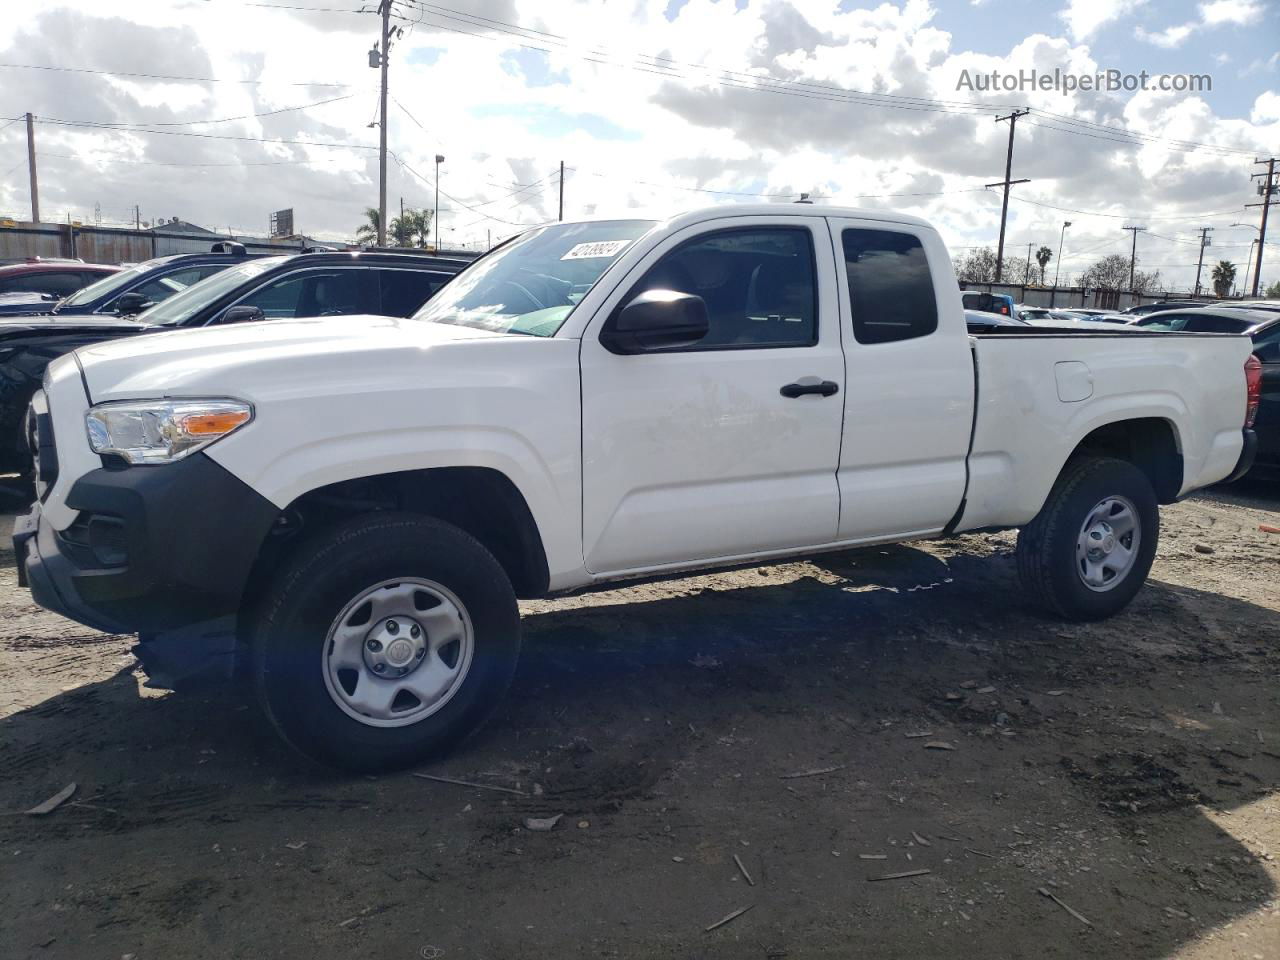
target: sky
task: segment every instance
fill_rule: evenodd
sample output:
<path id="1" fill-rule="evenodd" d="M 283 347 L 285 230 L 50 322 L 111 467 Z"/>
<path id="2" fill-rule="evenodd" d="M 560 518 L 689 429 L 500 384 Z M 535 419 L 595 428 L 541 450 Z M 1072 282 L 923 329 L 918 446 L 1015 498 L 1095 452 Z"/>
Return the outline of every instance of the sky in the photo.
<path id="1" fill-rule="evenodd" d="M 438 154 L 441 244 L 480 246 L 558 217 L 560 161 L 565 162 L 564 216 L 662 216 L 712 204 L 793 201 L 804 191 L 821 203 L 903 211 L 934 222 L 954 255 L 997 242 L 1001 194 L 983 185 L 1003 178 L 1010 108 L 1032 110 L 1017 122 L 1012 177 L 1031 179 L 1012 190 L 1005 251 L 1023 257 L 1029 244 L 1058 250 L 1065 219 L 1064 280 L 1108 253 L 1129 253 L 1128 225 L 1139 225 L 1138 269 L 1159 270 L 1169 289 L 1186 289 L 1194 279 L 1201 227 L 1213 227 L 1205 261 L 1231 260 L 1242 280 L 1259 217 L 1255 159 L 1280 154 L 1280 0 L 937 0 L 782 2 L 775 0 L 394 0 L 396 35 L 390 56 L 388 207 L 434 207 Z M 136 0 L 10 0 L 0 30 L 0 216 L 30 219 L 23 113 L 34 113 L 43 219 L 112 223 L 179 218 L 222 231 L 263 234 L 271 211 L 293 207 L 298 230 L 325 240 L 350 239 L 377 198 L 378 76 L 367 56 L 379 33 L 373 0 Z M 1212 88 L 1190 91 L 981 90 L 973 77 L 1033 70 L 1088 75 L 1102 72 L 1208 75 Z M 1263 272 L 1264 283 L 1280 279 L 1280 221 L 1276 221 Z"/>

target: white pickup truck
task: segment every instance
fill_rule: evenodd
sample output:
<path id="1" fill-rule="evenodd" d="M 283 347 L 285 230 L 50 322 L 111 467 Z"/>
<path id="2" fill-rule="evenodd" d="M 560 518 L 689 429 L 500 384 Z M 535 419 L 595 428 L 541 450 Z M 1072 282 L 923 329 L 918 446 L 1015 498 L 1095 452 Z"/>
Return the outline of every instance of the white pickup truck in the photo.
<path id="1" fill-rule="evenodd" d="M 1240 472 L 1251 460 L 1246 337 L 1132 332 L 1059 334 L 1044 328 L 1003 328 L 969 336 L 949 256 L 936 230 L 909 216 L 807 205 L 746 205 L 697 211 L 669 219 L 563 223 L 531 230 L 475 262 L 411 319 L 324 318 L 202 328 L 86 347 L 54 362 L 30 413 L 40 499 L 14 529 L 20 575 L 40 604 L 100 630 L 141 633 L 140 655 L 155 679 L 170 683 L 196 669 L 242 664 L 277 730 L 309 756 L 352 769 L 389 768 L 439 753 L 473 730 L 500 698 L 514 671 L 521 639 L 517 600 L 635 578 L 982 529 L 1019 528 L 1018 569 L 1029 600 L 1066 619 L 1100 618 L 1121 610 L 1145 581 L 1157 546 L 1159 505 Z"/>

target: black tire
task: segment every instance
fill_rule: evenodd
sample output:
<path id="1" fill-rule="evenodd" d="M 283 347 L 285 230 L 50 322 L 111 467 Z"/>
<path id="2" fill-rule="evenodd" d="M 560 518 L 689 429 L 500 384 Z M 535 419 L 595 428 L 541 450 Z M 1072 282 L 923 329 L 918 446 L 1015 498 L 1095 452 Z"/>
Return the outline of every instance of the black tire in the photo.
<path id="1" fill-rule="evenodd" d="M 1113 458 L 1085 457 L 1070 461 L 1060 475 L 1038 516 L 1019 532 L 1016 551 L 1018 576 L 1024 589 L 1037 604 L 1068 620 L 1089 621 L 1107 618 L 1125 608 L 1145 582 L 1157 551 L 1159 528 L 1159 514 L 1156 496 L 1148 478 L 1131 463 Z M 1113 583 L 1101 590 L 1089 589 L 1079 571 L 1077 545 L 1082 529 L 1092 510 L 1108 497 L 1123 497 L 1135 507 L 1140 536 L 1131 567 Z"/>
<path id="2" fill-rule="evenodd" d="M 516 598 L 504 570 L 484 546 L 461 529 L 431 517 L 391 513 L 355 517 L 299 547 L 276 576 L 252 615 L 249 636 L 252 675 L 260 704 L 273 726 L 291 746 L 322 763 L 358 773 L 403 767 L 446 752 L 480 726 L 501 699 L 514 673 L 520 649 L 520 623 Z M 450 699 L 437 711 L 407 726 L 371 727 L 349 716 L 328 692 L 323 656 L 328 630 L 345 607 L 364 590 L 385 580 L 420 577 L 447 587 L 461 602 L 474 630 L 471 664 Z"/>

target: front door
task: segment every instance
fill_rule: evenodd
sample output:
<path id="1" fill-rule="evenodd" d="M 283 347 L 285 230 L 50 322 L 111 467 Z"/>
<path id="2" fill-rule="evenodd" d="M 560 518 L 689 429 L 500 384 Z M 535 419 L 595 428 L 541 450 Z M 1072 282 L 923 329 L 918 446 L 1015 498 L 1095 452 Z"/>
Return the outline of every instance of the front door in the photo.
<path id="1" fill-rule="evenodd" d="M 667 239 L 629 273 L 586 330 L 581 345 L 584 561 L 588 571 L 601 574 L 736 557 L 831 542 L 836 534 L 839 510 L 836 470 L 839 457 L 844 376 L 835 273 L 823 220 L 774 217 L 728 218 L 692 227 Z M 635 355 L 615 355 L 600 344 L 599 332 L 616 312 L 641 291 L 663 288 L 700 296 L 708 307 L 710 333 L 692 347 Z"/>

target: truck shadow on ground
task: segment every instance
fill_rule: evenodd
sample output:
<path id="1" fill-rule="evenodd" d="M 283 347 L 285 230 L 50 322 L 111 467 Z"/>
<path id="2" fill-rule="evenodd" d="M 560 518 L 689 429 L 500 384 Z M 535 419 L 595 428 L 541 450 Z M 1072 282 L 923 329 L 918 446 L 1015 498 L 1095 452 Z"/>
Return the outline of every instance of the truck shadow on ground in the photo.
<path id="1" fill-rule="evenodd" d="M 1276 794 L 1280 713 L 1272 693 L 1280 614 L 1242 601 L 1154 582 L 1125 614 L 1104 624 L 1068 625 L 1039 617 L 1018 594 L 1008 558 L 899 546 L 831 555 L 788 567 L 789 584 L 755 570 L 534 604 L 525 616 L 526 652 L 509 696 L 487 727 L 433 771 L 520 788 L 526 797 L 469 791 L 399 776 L 348 779 L 309 767 L 278 745 L 247 702 L 227 691 L 144 698 L 131 671 L 51 697 L 0 722 L 4 807 L 19 811 L 76 780 L 77 799 L 46 818 L 3 817 L 0 844 L 43 848 L 42 860 L 12 859 L 4 914 L 18 918 L 57 895 L 65 856 L 85 884 L 148 871 L 165 890 L 202 877 L 207 892 L 166 921 L 158 943 L 235 901 L 237 910 L 270 910 L 279 876 L 264 862 L 222 867 L 191 864 L 215 829 L 223 844 L 279 843 L 297 832 L 314 848 L 346 846 L 356 811 L 366 823 L 425 803 L 467 807 L 471 817 L 443 851 L 428 828 L 410 842 L 376 834 L 365 843 L 362 902 L 404 900 L 396 891 L 414 871 L 467 887 L 477 918 L 514 898 L 580 898 L 584 910 L 611 916 L 636 898 L 693 897 L 657 870 L 678 850 L 731 828 L 770 858 L 765 889 L 777 892 L 755 918 L 781 940 L 830 933 L 854 952 L 918 956 L 953 955 L 933 934 L 988 904 L 985 924 L 963 927 L 967 952 L 996 955 L 1088 929 L 1026 891 L 1056 877 L 1059 893 L 1099 929 L 1063 954 L 1153 959 L 1271 901 L 1275 892 L 1255 853 L 1205 813 L 1239 809 Z M 906 896 L 849 910 L 868 894 L 830 876 L 832 850 L 852 858 L 859 844 L 910 843 L 914 830 L 936 836 L 916 860 L 934 865 L 924 922 L 915 931 L 896 922 Z M 593 823 L 612 843 L 592 846 L 566 831 L 536 851 L 518 828 L 524 817 L 558 814 Z M 124 926 L 146 927 L 159 909 L 113 898 L 68 918 L 70 943 L 120 914 Z M 677 938 L 696 927 L 673 901 L 652 935 Z M 488 934 L 495 949 L 522 936 L 517 909 Z M 257 950 L 291 956 L 288 916 Z M 298 882 L 345 890 L 355 879 L 322 871 Z M 264 885 L 255 907 L 230 893 L 233 885 Z M 111 858 L 83 857 L 94 840 L 112 847 Z M 956 749 L 927 751 L 917 731 Z M 965 840 L 942 860 L 942 834 Z M 787 774 L 831 767 L 829 774 L 786 781 Z M 530 861 L 540 864 L 537 892 L 528 890 Z M 778 822 L 780 808 L 798 804 L 804 813 Z M 19 919 L 13 925 L 23 944 L 34 936 Z M 704 945 L 704 956 L 743 956 Z"/>

